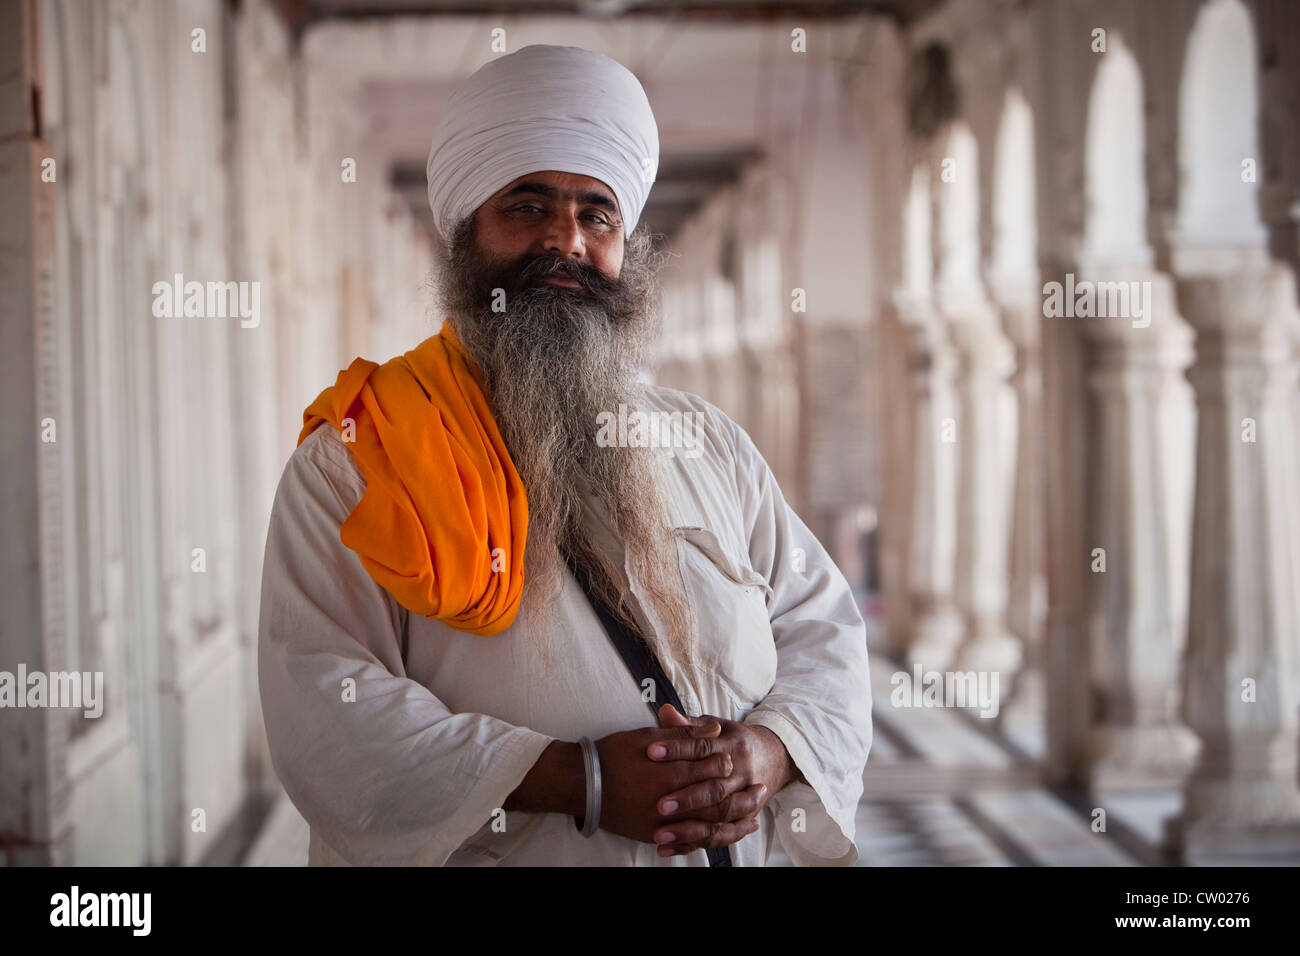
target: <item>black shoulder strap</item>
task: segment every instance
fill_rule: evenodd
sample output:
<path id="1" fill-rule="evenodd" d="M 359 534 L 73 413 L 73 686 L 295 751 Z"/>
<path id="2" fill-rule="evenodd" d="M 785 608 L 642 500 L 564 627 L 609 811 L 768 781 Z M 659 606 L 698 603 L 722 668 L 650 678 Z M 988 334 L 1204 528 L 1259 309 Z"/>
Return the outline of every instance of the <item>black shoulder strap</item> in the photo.
<path id="1" fill-rule="evenodd" d="M 586 569 L 568 553 L 563 551 L 566 561 L 582 588 L 605 629 L 640 689 L 648 677 L 651 681 L 657 697 L 661 692 L 664 702 L 672 704 L 679 712 L 686 714 L 685 708 L 652 649 L 641 636 L 630 629 L 616 616 L 596 594 Z M 711 867 L 728 867 L 732 865 L 728 847 L 706 850 Z M 648 700 L 648 704 L 657 725 L 658 718 L 656 702 Z"/>

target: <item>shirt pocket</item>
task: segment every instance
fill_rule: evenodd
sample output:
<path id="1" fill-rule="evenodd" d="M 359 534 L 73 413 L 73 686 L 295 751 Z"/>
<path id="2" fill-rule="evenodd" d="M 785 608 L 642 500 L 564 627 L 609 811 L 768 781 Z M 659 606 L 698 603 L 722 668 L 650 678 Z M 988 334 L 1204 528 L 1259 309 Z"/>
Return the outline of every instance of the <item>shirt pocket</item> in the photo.
<path id="1" fill-rule="evenodd" d="M 767 604 L 771 589 L 766 580 L 745 561 L 729 553 L 712 530 L 701 527 L 677 527 L 672 530 L 676 540 L 681 571 L 696 624 L 696 640 L 705 664 L 714 672 L 722 688 L 741 712 L 754 708 L 769 692 L 775 682 L 778 661 Z"/>

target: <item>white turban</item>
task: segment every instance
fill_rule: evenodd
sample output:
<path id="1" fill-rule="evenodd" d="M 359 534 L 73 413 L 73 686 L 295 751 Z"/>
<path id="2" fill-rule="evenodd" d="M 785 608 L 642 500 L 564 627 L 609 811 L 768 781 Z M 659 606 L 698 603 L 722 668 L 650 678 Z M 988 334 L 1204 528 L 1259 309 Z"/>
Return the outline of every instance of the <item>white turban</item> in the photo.
<path id="1" fill-rule="evenodd" d="M 483 65 L 454 92 L 434 133 L 427 166 L 428 196 L 438 234 L 448 243 L 455 225 L 509 183 L 529 173 L 551 170 L 593 177 L 609 187 L 617 199 L 627 236 L 635 229 L 657 171 L 659 150 L 657 126 L 648 99 L 638 79 L 620 63 L 599 53 L 571 46 L 531 45 Z"/>

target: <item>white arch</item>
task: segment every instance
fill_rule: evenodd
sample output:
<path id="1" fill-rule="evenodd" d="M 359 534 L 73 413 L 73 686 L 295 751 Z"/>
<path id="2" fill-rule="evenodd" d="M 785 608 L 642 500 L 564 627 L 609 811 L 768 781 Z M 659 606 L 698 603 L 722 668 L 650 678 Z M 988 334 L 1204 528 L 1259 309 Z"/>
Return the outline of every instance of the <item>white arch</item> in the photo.
<path id="1" fill-rule="evenodd" d="M 941 175 L 937 198 L 938 204 L 939 286 L 949 290 L 967 290 L 980 286 L 979 188 L 978 149 L 976 140 L 968 125 L 963 122 L 955 125 L 948 139 L 948 146 L 941 170 L 947 169 L 948 176 Z"/>
<path id="2" fill-rule="evenodd" d="M 1084 258 L 1093 263 L 1148 264 L 1152 259 L 1146 236 L 1147 194 L 1144 165 L 1145 143 L 1142 81 L 1137 62 L 1120 37 L 1114 36 L 1098 67 L 1089 100 L 1085 145 L 1085 199 Z"/>
<path id="3" fill-rule="evenodd" d="M 1258 142 L 1258 111 L 1255 40 L 1250 16 L 1239 0 L 1211 0 L 1201 8 L 1190 35 L 1180 87 L 1179 120 L 1179 159 L 1180 185 L 1178 227 L 1179 239 L 1196 244 L 1261 245 L 1267 238 L 1258 213 L 1258 177 L 1263 174 Z M 1243 182 L 1244 160 L 1254 161 L 1255 182 Z"/>
<path id="4" fill-rule="evenodd" d="M 1004 279 L 1037 276 L 1037 237 L 1035 211 L 1035 162 L 1033 116 L 1030 106 L 1020 91 L 1013 87 L 1007 93 L 999 125 L 995 158 L 993 211 L 994 243 L 992 265 L 993 274 Z"/>
<path id="5" fill-rule="evenodd" d="M 925 299 L 929 297 L 933 280 L 932 213 L 929 169 L 923 165 L 918 165 L 913 172 L 903 211 L 903 258 L 902 265 L 903 287 L 908 296 L 915 299 Z"/>

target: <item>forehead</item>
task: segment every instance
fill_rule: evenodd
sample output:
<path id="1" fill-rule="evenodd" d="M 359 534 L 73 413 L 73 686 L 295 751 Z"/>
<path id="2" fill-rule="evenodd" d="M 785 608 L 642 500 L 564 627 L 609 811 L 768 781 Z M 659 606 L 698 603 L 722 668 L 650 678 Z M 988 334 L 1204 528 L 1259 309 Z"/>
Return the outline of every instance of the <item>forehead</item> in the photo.
<path id="1" fill-rule="evenodd" d="M 532 187 L 537 186 L 545 187 L 545 194 L 557 198 L 584 203 L 596 202 L 617 204 L 617 198 L 609 186 L 597 179 L 585 175 L 549 170 L 530 173 L 517 178 L 496 192 L 492 198 L 496 199 L 512 193 L 521 195 L 536 192 Z"/>

